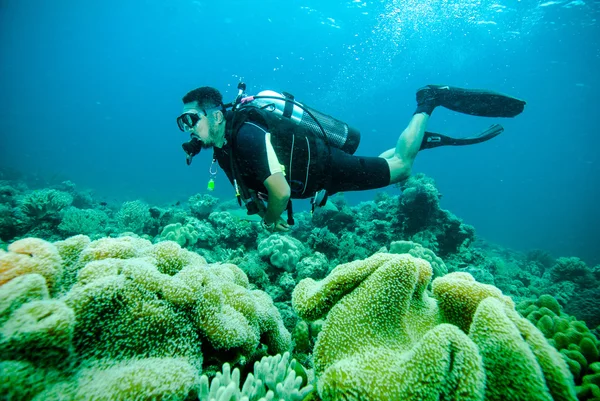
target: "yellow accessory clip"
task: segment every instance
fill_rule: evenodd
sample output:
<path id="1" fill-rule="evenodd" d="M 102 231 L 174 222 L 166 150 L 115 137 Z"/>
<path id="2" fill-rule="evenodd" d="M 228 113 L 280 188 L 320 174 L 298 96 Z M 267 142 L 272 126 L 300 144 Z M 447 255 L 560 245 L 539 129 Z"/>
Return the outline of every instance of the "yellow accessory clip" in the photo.
<path id="1" fill-rule="evenodd" d="M 207 185 L 207 190 L 209 191 L 213 191 L 215 187 L 214 177 L 215 179 L 217 172 L 217 167 L 213 165 L 215 165 L 217 159 L 213 159 L 211 165 L 209 169 L 210 178 Z M 214 166 L 214 171 L 213 172 L 213 168 Z"/>

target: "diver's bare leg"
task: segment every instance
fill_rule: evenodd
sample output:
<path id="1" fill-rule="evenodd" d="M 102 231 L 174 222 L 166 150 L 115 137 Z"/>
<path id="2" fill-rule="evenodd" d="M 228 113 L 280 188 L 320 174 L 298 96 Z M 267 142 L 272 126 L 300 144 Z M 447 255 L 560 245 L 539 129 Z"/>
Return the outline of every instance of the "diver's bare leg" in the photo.
<path id="1" fill-rule="evenodd" d="M 413 116 L 408 125 L 402 133 L 399 138 L 395 148 L 383 152 L 379 157 L 385 158 L 388 163 L 390 170 L 390 185 L 405 180 L 410 176 L 413 163 L 420 148 L 429 117 L 427 113 L 418 113 Z"/>

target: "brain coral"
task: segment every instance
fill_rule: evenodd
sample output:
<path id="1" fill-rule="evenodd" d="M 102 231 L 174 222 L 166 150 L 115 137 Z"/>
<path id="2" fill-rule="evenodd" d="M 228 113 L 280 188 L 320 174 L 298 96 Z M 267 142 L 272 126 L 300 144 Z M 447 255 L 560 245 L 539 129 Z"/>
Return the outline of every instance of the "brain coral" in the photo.
<path id="1" fill-rule="evenodd" d="M 425 290 L 432 276 L 431 266 L 425 261 L 408 255 L 376 254 L 368 259 L 338 266 L 321 283 L 307 278 L 298 283 L 292 298 L 294 306 L 302 318 L 315 319 L 328 314 L 314 349 L 314 363 L 318 381 L 317 388 L 323 400 L 443 400 L 576 400 L 573 379 L 563 359 L 545 340 L 538 330 L 515 312 L 511 301 L 492 287 L 479 285 L 467 274 L 450 274 L 433 282 L 435 300 Z M 462 309 L 464 317 L 455 312 Z"/>

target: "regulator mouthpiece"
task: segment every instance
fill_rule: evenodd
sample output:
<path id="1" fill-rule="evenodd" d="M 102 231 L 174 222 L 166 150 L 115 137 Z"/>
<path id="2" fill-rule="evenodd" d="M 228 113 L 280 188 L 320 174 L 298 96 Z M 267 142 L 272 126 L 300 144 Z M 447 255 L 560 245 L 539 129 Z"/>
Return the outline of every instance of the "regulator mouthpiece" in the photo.
<path id="1" fill-rule="evenodd" d="M 182 143 L 182 148 L 186 154 L 186 164 L 189 165 L 191 164 L 193 157 L 200 153 L 202 146 L 202 141 L 195 137 L 191 137 L 193 138 L 189 142 Z"/>

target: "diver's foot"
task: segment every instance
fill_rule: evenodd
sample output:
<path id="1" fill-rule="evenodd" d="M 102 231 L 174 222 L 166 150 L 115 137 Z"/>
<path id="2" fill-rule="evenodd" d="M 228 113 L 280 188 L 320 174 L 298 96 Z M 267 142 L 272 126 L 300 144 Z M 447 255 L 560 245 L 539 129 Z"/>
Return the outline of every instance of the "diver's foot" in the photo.
<path id="1" fill-rule="evenodd" d="M 416 95 L 417 105 L 417 109 L 414 114 L 423 113 L 430 115 L 436 107 L 442 105 L 444 95 L 450 91 L 450 86 L 434 85 L 428 85 L 417 90 Z"/>
<path id="2" fill-rule="evenodd" d="M 439 106 L 440 101 L 439 99 L 444 93 L 448 93 L 450 90 L 450 86 L 434 85 L 427 85 L 417 90 L 416 99 L 418 104 L 426 102 L 436 102 Z"/>

